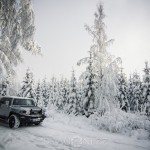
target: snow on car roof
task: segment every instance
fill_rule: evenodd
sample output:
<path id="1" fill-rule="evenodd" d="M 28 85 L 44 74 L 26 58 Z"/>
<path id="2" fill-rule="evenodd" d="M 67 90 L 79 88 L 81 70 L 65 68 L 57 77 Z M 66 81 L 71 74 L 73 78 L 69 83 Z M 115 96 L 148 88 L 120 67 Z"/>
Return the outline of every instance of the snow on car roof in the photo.
<path id="1" fill-rule="evenodd" d="M 4 98 L 3 97 L 7 98 L 20 99 L 34 99 L 32 98 L 21 97 L 13 96 L 0 96 L 0 98 Z"/>

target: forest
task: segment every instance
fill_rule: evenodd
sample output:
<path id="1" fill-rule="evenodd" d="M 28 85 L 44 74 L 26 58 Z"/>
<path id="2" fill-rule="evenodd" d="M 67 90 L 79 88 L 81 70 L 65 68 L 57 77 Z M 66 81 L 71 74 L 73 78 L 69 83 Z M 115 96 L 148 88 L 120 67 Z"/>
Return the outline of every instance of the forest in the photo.
<path id="1" fill-rule="evenodd" d="M 33 72 L 28 68 L 21 83 L 16 82 L 15 71 L 15 67 L 22 62 L 23 57 L 21 54 L 20 47 L 22 47 L 26 50 L 34 54 L 41 55 L 42 50 L 34 39 L 35 26 L 34 25 L 34 13 L 31 6 L 31 2 L 29 0 L 21 1 L 19 7 L 16 1 L 10 1 L 0 0 L 0 19 L 1 26 L 0 33 L 0 79 L 1 77 L 0 86 L 0 96 L 16 96 L 33 98 L 37 105 L 45 110 L 48 116 L 49 114 L 50 116 L 51 110 L 55 110 L 56 112 L 75 116 L 75 117 L 82 116 L 92 119 L 94 124 L 100 128 L 113 132 L 121 132 L 126 129 L 130 130 L 143 129 L 149 132 L 150 120 L 150 68 L 147 61 L 142 63 L 146 65 L 143 69 L 143 78 L 136 71 L 127 78 L 127 76 L 124 72 L 121 58 L 114 56 L 107 51 L 108 47 L 112 45 L 114 40 L 108 38 L 105 29 L 105 21 L 104 23 L 105 15 L 103 6 L 100 2 L 94 15 L 95 18 L 92 26 L 85 25 L 85 29 L 92 39 L 91 45 L 85 57 L 80 59 L 77 63 L 77 66 L 86 65 L 86 68 L 82 72 L 78 80 L 76 77 L 76 73 L 73 68 L 72 71 L 71 79 L 68 79 L 62 76 L 61 79 L 57 79 L 55 76 L 49 79 L 47 78 L 39 79 L 39 81 L 35 81 Z M 12 11 L 6 11 L 8 7 Z"/>

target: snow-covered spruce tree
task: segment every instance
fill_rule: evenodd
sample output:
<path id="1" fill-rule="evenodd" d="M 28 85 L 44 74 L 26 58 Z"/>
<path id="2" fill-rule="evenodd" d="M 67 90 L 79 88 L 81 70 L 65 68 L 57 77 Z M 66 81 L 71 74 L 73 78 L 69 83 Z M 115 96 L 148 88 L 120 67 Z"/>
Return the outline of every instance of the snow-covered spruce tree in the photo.
<path id="1" fill-rule="evenodd" d="M 51 91 L 50 95 L 49 99 L 50 99 L 51 104 L 54 105 L 56 100 L 56 88 L 57 88 L 56 84 L 57 82 L 55 77 L 54 76 L 51 80 L 51 88 L 50 93 Z"/>
<path id="2" fill-rule="evenodd" d="M 133 82 L 133 78 L 131 74 L 130 73 L 130 77 L 127 83 L 127 98 L 130 106 L 130 110 L 133 111 L 134 109 L 134 98 L 133 95 L 134 97 L 133 92 L 133 87 L 134 89 Z"/>
<path id="3" fill-rule="evenodd" d="M 62 104 L 61 102 L 64 111 L 65 113 L 68 104 L 69 96 L 69 81 L 66 79 L 62 79 L 61 82 L 61 86 L 60 93 L 62 100 Z"/>
<path id="4" fill-rule="evenodd" d="M 127 82 L 127 98 L 129 102 L 130 108 L 132 110 L 133 105 L 132 107 L 133 95 L 133 79 L 131 73 L 130 76 Z"/>
<path id="5" fill-rule="evenodd" d="M 47 107 L 51 108 L 49 107 L 54 106 L 54 107 L 58 112 L 59 110 L 62 111 L 64 106 L 63 105 L 63 98 L 62 93 L 63 85 L 63 81 L 59 82 L 61 81 L 56 80 L 56 79 L 54 76 L 51 80 L 51 84 L 50 82 L 51 87 L 49 101 L 49 106 Z"/>
<path id="6" fill-rule="evenodd" d="M 79 107 L 77 96 L 77 82 L 75 76 L 74 69 L 72 72 L 72 75 L 70 83 L 70 87 L 69 98 L 69 102 L 67 110 L 67 113 L 71 114 L 70 113 L 77 115 L 78 113 L 78 105 Z"/>
<path id="7" fill-rule="evenodd" d="M 68 113 L 68 108 L 70 101 L 70 81 L 67 79 L 65 79 L 64 84 L 63 94 L 64 93 L 63 95 L 64 99 L 64 112 L 67 113 Z"/>
<path id="8" fill-rule="evenodd" d="M 120 72 L 118 76 L 118 81 L 119 79 L 118 85 L 119 83 L 119 88 L 118 99 L 120 103 L 120 108 L 125 111 L 126 111 L 130 110 L 129 105 L 129 103 L 127 97 L 127 81 L 124 73 L 123 72 L 123 68 L 120 68 Z"/>
<path id="9" fill-rule="evenodd" d="M 121 60 L 120 58 L 115 58 L 110 54 L 107 51 L 108 46 L 113 42 L 113 39 L 109 40 L 108 41 L 107 36 L 105 32 L 105 25 L 104 21 L 105 15 L 103 11 L 103 5 L 102 4 L 98 5 L 97 11 L 95 14 L 94 26 L 90 27 L 87 25 L 85 25 L 85 28 L 93 38 L 93 43 L 90 51 L 92 52 L 93 60 L 93 64 L 94 70 L 96 74 L 97 86 L 95 98 L 97 108 L 102 111 L 106 110 L 106 111 L 113 107 L 115 105 L 112 105 L 116 96 L 117 86 L 116 75 L 117 77 L 118 65 L 120 64 Z M 106 93 L 105 85 L 107 84 L 111 86 L 109 87 L 113 87 L 115 88 L 114 90 L 110 89 L 106 95 L 105 91 Z M 80 60 L 80 64 L 82 62 L 87 62 L 88 58 L 83 58 L 85 59 Z M 107 76 L 104 78 L 105 74 Z M 112 70 L 112 72 L 109 71 Z M 111 94 L 109 93 L 110 91 L 111 93 Z M 102 108 L 105 107 L 107 108 Z M 109 76 L 108 74 L 109 72 Z M 103 87 L 102 85 L 103 83 Z M 108 102 L 109 100 L 109 104 Z"/>
<path id="10" fill-rule="evenodd" d="M 55 93 L 54 97 L 55 101 L 54 100 L 54 105 L 57 110 L 59 110 L 59 105 L 60 91 L 60 82 L 58 81 L 56 81 L 55 86 Z"/>
<path id="11" fill-rule="evenodd" d="M 55 105 L 57 108 L 57 110 L 64 112 L 68 111 L 67 108 L 68 108 L 69 100 L 69 91 L 70 93 L 69 88 L 69 81 L 66 79 L 64 79 L 63 76 L 59 82 L 57 82 L 57 83 L 55 95 L 56 101 L 55 100 Z"/>
<path id="12" fill-rule="evenodd" d="M 91 27 L 90 27 L 87 25 L 85 25 L 85 28 L 89 33 L 92 36 L 93 40 L 93 45 L 91 46 L 91 50 L 93 58 L 93 65 L 96 70 L 99 79 L 97 80 L 101 80 L 104 74 L 104 70 L 107 66 L 112 60 L 111 59 L 111 55 L 107 52 L 107 48 L 113 41 L 113 39 L 109 40 L 108 41 L 107 36 L 105 32 L 105 24 L 103 20 L 104 20 L 105 16 L 103 9 L 103 5 L 101 3 L 97 8 L 97 12 L 95 12 L 95 16 L 94 25 Z"/>
<path id="13" fill-rule="evenodd" d="M 47 109 L 46 108 L 49 102 L 49 97 L 48 84 L 46 80 L 46 78 L 44 78 L 42 82 L 41 89 L 42 87 L 42 94 L 43 108 Z"/>
<path id="14" fill-rule="evenodd" d="M 22 97 L 24 97 L 33 98 L 36 102 L 36 93 L 34 88 L 34 84 L 33 73 L 29 70 L 31 69 L 27 69 L 25 79 L 24 77 L 23 85 L 21 89 L 22 90 L 20 90 L 18 95 Z"/>
<path id="15" fill-rule="evenodd" d="M 15 74 L 14 67 L 14 66 L 18 65 L 18 63 L 22 61 L 21 51 L 21 47 L 33 53 L 40 53 L 40 49 L 38 45 L 34 40 L 34 34 L 35 30 L 34 23 L 34 15 L 31 4 L 31 0 L 0 0 L 0 27 L 1 25 L 0 32 L 0 70 L 10 75 Z"/>
<path id="16" fill-rule="evenodd" d="M 132 96 L 133 100 L 132 98 L 132 103 L 130 103 L 130 109 L 134 111 L 135 112 L 139 112 L 139 101 L 141 100 L 142 96 L 141 85 L 140 76 L 135 72 L 133 75 L 133 80 L 132 78 L 133 82 L 133 87 L 132 85 L 133 91 L 133 98 Z"/>
<path id="17" fill-rule="evenodd" d="M 49 100 L 48 104 L 50 104 L 51 106 L 52 102 L 51 100 L 52 92 L 52 85 L 51 81 L 49 82 L 48 83 L 48 94 Z"/>
<path id="18" fill-rule="evenodd" d="M 42 90 L 40 81 L 38 81 L 37 86 L 35 92 L 36 90 L 36 102 L 38 106 L 42 108 L 43 106 L 42 94 Z"/>
<path id="19" fill-rule="evenodd" d="M 65 108 L 63 108 L 64 106 L 64 102 L 65 104 L 64 99 L 64 94 L 65 94 L 63 90 L 64 86 L 64 80 L 62 76 L 61 82 L 60 80 L 57 84 L 57 92 L 55 105 L 57 106 L 57 110 L 61 111 Z"/>
<path id="20" fill-rule="evenodd" d="M 84 93 L 82 99 L 83 97 L 83 109 L 84 113 L 88 118 L 89 116 L 89 115 L 93 113 L 94 109 L 95 101 L 95 91 L 96 87 L 95 83 L 96 85 L 95 75 L 93 71 L 92 60 L 92 55 L 90 51 L 90 53 L 89 62 L 88 67 L 87 67 L 85 72 L 84 75 L 85 76 L 83 82 L 83 89 Z"/>
<path id="21" fill-rule="evenodd" d="M 46 91 L 47 98 L 45 98 L 49 101 L 47 101 L 47 105 L 46 108 L 47 112 L 51 112 L 49 111 L 54 109 L 57 110 L 58 110 L 58 106 L 57 103 L 59 99 L 57 98 L 59 98 L 58 91 L 58 82 L 55 77 L 52 77 L 50 81 L 51 82 L 47 82 L 47 93 Z"/>
<path id="22" fill-rule="evenodd" d="M 84 113 L 84 109 L 83 109 L 83 97 L 84 97 L 84 91 L 83 91 L 83 81 L 82 82 L 79 82 L 77 83 L 77 98 L 78 98 L 78 102 L 79 102 L 79 108 L 78 111 L 80 115 L 86 114 Z M 83 80 L 83 79 L 82 79 Z"/>
<path id="23" fill-rule="evenodd" d="M 148 65 L 148 63 L 146 60 L 145 65 L 144 71 L 145 75 L 143 77 L 142 92 L 142 99 L 139 101 L 140 105 L 139 103 L 141 111 L 141 112 L 146 113 L 149 117 L 150 115 L 150 69 Z"/>
<path id="24" fill-rule="evenodd" d="M 9 88 L 10 90 L 9 84 L 10 86 L 9 76 L 5 78 L 2 80 L 1 88 L 1 92 L 0 95 L 5 96 L 7 95 L 8 97 L 9 93 Z"/>

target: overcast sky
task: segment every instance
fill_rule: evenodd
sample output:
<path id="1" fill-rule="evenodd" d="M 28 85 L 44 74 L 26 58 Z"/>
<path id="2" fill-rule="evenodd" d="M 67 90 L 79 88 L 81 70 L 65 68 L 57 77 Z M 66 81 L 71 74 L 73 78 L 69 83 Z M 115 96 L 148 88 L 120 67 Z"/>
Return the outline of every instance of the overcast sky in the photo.
<path id="1" fill-rule="evenodd" d="M 94 17 L 94 13 L 96 10 L 97 4 L 101 1 L 97 0 L 33 0 L 33 8 L 35 13 L 36 39 L 41 46 L 42 50 L 43 56 L 33 56 L 29 53 L 24 53 L 24 63 L 19 66 L 18 69 L 19 78 L 23 77 L 27 68 L 30 67 L 33 72 L 36 79 L 40 78 L 41 79 L 45 77 L 49 78 L 54 75 L 58 77 L 62 75 L 66 77 L 70 78 L 72 69 L 74 67 L 77 77 L 79 76 L 81 72 L 85 68 L 76 66 L 77 61 L 82 58 L 87 56 L 90 46 L 92 43 L 92 39 L 84 28 L 84 24 L 93 25 Z M 143 69 L 145 60 L 148 60 L 150 64 L 150 0 L 103 0 L 104 7 L 104 11 L 107 17 L 104 19 L 107 28 L 105 29 L 109 39 L 113 38 L 115 40 L 108 50 L 117 57 L 121 57 L 123 61 L 124 72 L 128 74 L 132 73 L 137 70 L 141 75 Z"/>

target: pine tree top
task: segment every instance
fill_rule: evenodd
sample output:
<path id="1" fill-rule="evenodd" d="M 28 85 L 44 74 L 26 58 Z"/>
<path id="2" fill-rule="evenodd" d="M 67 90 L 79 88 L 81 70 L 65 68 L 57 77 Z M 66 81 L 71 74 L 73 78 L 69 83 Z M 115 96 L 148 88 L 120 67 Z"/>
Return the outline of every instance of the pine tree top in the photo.
<path id="1" fill-rule="evenodd" d="M 145 66 L 144 70 L 143 70 L 146 75 L 149 75 L 150 69 L 148 65 L 148 61 L 145 62 Z"/>

